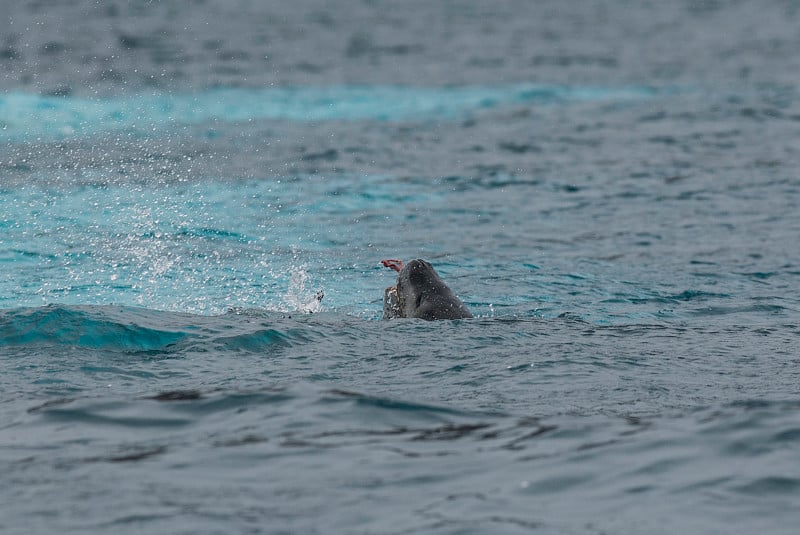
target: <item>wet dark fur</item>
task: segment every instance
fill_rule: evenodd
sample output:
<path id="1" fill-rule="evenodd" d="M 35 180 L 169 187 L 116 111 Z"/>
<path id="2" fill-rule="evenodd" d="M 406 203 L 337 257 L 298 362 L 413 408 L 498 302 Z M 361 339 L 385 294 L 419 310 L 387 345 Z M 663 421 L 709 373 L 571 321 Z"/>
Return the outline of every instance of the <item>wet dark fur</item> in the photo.
<path id="1" fill-rule="evenodd" d="M 420 259 L 407 262 L 399 273 L 396 288 L 396 303 L 390 302 L 387 307 L 387 300 L 390 299 L 391 287 L 385 292 L 384 319 L 395 317 L 416 318 L 427 320 L 452 319 L 460 319 L 473 317 L 461 300 L 456 296 L 438 275 L 430 263 Z"/>

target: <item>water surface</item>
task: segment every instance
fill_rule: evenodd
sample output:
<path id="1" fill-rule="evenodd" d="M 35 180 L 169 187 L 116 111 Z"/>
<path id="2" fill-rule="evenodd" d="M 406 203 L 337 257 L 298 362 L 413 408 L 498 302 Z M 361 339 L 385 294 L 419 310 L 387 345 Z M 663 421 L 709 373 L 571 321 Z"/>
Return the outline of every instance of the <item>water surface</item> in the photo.
<path id="1" fill-rule="evenodd" d="M 633 6 L 626 2 L 388 3 L 349 1 L 267 5 L 261 2 L 58 3 L 22 2 L 3 8 L 0 27 L 0 529 L 4 533 L 631 533 L 794 533 L 798 520 L 798 402 L 800 181 L 797 11 L 791 3 L 674 2 Z M 428 323 L 416 320 L 380 321 L 383 288 L 395 282 L 381 258 L 429 259 L 476 318 Z"/>

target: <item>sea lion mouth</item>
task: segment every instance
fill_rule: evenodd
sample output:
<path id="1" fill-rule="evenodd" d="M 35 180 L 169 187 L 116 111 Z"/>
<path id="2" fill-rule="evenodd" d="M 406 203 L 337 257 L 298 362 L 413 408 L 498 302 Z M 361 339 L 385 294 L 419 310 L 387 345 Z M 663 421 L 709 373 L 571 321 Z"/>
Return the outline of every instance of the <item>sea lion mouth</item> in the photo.
<path id="1" fill-rule="evenodd" d="M 405 305 L 405 301 L 404 294 L 399 290 L 397 286 L 396 287 L 395 285 L 394 290 L 396 294 L 397 304 L 400 309 L 400 310 L 404 310 Z"/>
<path id="2" fill-rule="evenodd" d="M 397 294 L 397 302 L 399 307 L 401 311 L 405 310 L 406 299 L 405 298 L 405 290 L 398 276 L 398 281 L 394 288 Z"/>

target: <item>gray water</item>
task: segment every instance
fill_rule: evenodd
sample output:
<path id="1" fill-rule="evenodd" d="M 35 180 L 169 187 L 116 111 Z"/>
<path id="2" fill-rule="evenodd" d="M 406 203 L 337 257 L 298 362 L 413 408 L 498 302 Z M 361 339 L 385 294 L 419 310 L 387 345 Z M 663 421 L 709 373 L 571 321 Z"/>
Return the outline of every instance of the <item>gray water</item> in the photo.
<path id="1" fill-rule="evenodd" d="M 793 2 L 379 2 L 22 2 L 0 9 L 0 533 L 794 533 L 800 519 L 800 389 L 799 133 L 800 5 Z M 476 317 L 457 321 L 380 320 L 383 289 L 395 282 L 381 258 L 428 259 Z"/>

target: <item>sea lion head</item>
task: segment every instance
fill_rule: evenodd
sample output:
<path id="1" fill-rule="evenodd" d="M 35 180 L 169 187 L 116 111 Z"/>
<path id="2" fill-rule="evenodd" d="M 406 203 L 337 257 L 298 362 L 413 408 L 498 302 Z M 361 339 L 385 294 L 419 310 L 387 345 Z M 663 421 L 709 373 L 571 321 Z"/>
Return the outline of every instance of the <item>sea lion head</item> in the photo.
<path id="1" fill-rule="evenodd" d="M 443 281 L 430 263 L 420 259 L 414 259 L 405 264 L 399 273 L 396 287 L 398 306 L 401 317 L 426 319 L 424 320 L 472 318 L 471 314 L 465 306 Z"/>

